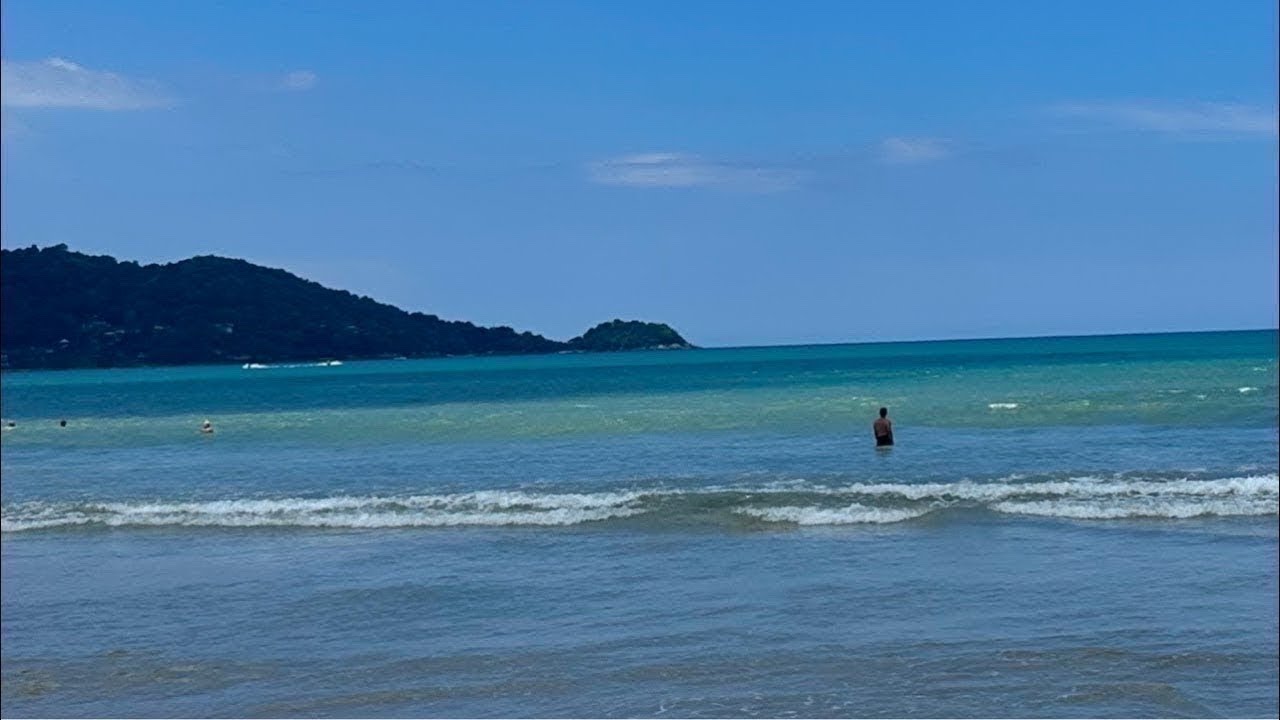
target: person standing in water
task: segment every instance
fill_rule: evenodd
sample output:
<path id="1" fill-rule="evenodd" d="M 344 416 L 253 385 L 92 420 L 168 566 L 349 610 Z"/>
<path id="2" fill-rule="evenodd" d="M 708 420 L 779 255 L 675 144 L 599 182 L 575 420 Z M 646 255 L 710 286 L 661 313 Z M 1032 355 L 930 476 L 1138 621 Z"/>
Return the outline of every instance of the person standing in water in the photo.
<path id="1" fill-rule="evenodd" d="M 873 422 L 873 430 L 877 447 L 885 447 L 894 445 L 892 422 L 887 417 L 888 412 L 887 408 L 881 407 L 879 410 L 879 418 Z"/>
<path id="2" fill-rule="evenodd" d="M 214 430 L 212 423 L 207 419 L 203 421 L 199 432 L 206 434 L 212 434 Z"/>

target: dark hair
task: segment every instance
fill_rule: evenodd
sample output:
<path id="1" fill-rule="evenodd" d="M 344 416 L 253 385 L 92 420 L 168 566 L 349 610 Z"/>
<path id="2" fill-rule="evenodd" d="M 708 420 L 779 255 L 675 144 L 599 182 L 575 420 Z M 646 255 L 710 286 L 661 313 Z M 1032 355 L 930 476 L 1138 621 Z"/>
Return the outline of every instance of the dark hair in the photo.
<path id="1" fill-rule="evenodd" d="M 887 408 L 883 407 L 882 406 L 879 410 L 879 415 L 883 418 L 887 416 Z"/>

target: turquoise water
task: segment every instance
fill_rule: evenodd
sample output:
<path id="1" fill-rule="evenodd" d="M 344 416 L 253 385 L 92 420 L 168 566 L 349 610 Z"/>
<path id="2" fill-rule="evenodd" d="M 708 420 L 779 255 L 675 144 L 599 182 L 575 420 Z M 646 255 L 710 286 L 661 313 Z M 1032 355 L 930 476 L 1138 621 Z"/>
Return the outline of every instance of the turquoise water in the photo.
<path id="1" fill-rule="evenodd" d="M 3 375 L 3 416 L 17 424 L 3 436 L 3 715 L 428 716 L 1274 716 L 1277 712 L 1277 333 L 1249 332 L 732 349 L 614 354 L 17 373 Z M 874 451 L 869 426 L 880 406 L 890 407 L 898 446 Z"/>

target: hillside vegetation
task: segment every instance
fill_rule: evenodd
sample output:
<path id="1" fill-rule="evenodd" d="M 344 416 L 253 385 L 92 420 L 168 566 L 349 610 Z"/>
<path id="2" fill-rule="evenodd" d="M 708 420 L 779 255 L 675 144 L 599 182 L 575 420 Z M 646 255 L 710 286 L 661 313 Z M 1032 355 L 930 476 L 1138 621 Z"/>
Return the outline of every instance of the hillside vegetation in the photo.
<path id="1" fill-rule="evenodd" d="M 566 343 L 506 327 L 489 328 L 398 308 L 341 290 L 330 289 L 282 270 L 217 256 L 202 256 L 167 264 L 144 265 L 75 252 L 61 246 L 0 251 L 0 359 L 7 368 L 62 368 L 351 359 L 646 349 L 656 347 L 692 347 L 667 325 L 617 320 L 600 325 Z"/>

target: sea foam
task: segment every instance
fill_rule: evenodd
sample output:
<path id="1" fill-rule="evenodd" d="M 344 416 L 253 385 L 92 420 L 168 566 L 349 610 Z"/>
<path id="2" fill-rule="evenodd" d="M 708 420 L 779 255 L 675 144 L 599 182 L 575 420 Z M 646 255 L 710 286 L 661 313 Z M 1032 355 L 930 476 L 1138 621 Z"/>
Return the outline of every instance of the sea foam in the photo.
<path id="1" fill-rule="evenodd" d="M 538 492 L 523 490 L 491 490 L 462 493 L 391 496 L 337 496 L 317 498 L 245 498 L 204 501 L 25 503 L 4 506 L 0 528 L 5 533 L 57 527 L 127 527 L 131 526 L 357 528 L 485 526 L 566 526 L 643 516 L 648 524 L 714 522 L 713 518 L 748 517 L 767 522 L 803 525 L 881 524 L 906 521 L 939 511 L 958 508 L 986 508 L 1000 513 L 1094 519 L 1144 517 L 1178 519 L 1208 515 L 1276 515 L 1280 486 L 1276 473 L 1210 479 L 1190 478 L 1166 479 L 1088 476 L 1030 479 L 1014 476 L 991 481 L 964 480 L 946 483 L 856 483 L 833 487 L 801 480 L 765 485 L 692 488 L 641 488 L 603 492 Z"/>
<path id="2" fill-rule="evenodd" d="M 1085 519 L 1159 518 L 1182 519 L 1206 516 L 1232 516 L 1273 515 L 1278 512 L 1277 500 L 1238 498 L 1197 501 L 1141 498 L 1120 502 L 1058 501 L 1004 502 L 993 505 L 992 509 L 1003 513 Z"/>
<path id="3" fill-rule="evenodd" d="M 199 502 L 141 503 L 24 504 L 5 508 L 0 528 L 4 533 L 60 526 L 95 524 L 110 527 L 135 526 L 388 528 L 393 527 L 440 527 L 474 525 L 569 525 L 631 515 L 639 511 L 625 506 L 637 495 L 633 493 L 561 494 L 534 494 L 515 491 L 489 491 L 458 494 L 396 497 L 366 497 L 342 496 L 323 498 L 236 499 Z"/>
<path id="4" fill-rule="evenodd" d="M 870 523 L 875 524 L 894 523 L 922 516 L 930 512 L 931 508 L 909 509 L 899 509 L 877 508 L 854 503 L 846 507 L 829 509 L 813 506 L 808 507 L 788 506 L 758 509 L 750 508 L 737 510 L 738 513 L 771 522 L 786 522 L 801 525 L 838 525 Z"/>

